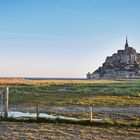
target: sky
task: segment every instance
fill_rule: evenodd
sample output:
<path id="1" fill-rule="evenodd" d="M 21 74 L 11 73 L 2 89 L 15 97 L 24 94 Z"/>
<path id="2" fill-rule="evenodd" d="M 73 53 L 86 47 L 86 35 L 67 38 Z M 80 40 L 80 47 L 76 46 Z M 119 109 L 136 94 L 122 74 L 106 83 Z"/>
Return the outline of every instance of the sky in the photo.
<path id="1" fill-rule="evenodd" d="M 129 45 L 135 48 L 139 53 L 140 51 L 140 0 L 0 0 L 0 77 L 56 77 L 67 78 L 65 77 L 74 78 L 85 78 L 87 72 L 92 72 L 102 65 L 106 57 L 111 55 L 119 49 L 123 49 L 124 47 L 126 35 L 128 36 Z"/>

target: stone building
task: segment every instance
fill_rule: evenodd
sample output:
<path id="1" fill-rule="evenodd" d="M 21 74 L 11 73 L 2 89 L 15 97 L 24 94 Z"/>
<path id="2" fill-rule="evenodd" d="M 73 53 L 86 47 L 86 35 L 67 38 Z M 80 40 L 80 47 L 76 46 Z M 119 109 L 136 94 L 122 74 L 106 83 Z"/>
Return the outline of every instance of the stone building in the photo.
<path id="1" fill-rule="evenodd" d="M 133 79 L 140 78 L 140 53 L 137 53 L 136 50 L 128 45 L 128 41 L 126 37 L 126 42 L 124 50 L 119 50 L 111 56 L 106 57 L 106 59 L 101 68 L 100 66 L 97 70 L 90 74 L 89 72 L 87 75 L 87 79 Z"/>

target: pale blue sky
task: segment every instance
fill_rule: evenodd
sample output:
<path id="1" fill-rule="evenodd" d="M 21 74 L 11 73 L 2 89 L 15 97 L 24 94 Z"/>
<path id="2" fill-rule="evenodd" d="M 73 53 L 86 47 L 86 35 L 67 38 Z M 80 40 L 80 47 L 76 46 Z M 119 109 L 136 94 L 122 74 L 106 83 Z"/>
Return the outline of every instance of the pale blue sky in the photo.
<path id="1" fill-rule="evenodd" d="M 135 48 L 140 52 L 140 0 L 0 0 L 0 76 L 8 76 L 45 77 L 84 77 L 88 71 L 92 72 L 103 63 L 107 55 L 111 55 L 119 49 L 123 49 L 125 40 L 126 33 L 128 36 L 129 44 Z"/>

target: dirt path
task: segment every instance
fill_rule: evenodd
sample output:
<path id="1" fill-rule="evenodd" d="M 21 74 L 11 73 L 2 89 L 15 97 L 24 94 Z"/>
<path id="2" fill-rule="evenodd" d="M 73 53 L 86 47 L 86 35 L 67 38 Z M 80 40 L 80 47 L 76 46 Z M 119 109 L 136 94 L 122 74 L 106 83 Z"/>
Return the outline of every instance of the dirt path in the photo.
<path id="1" fill-rule="evenodd" d="M 133 107 L 129 106 L 131 107 L 115 106 L 99 106 L 97 107 L 93 107 L 93 112 L 98 113 L 96 112 L 102 113 L 100 112 L 108 113 L 106 112 L 113 113 L 121 113 L 125 112 L 126 113 L 130 113 L 134 114 L 138 116 L 140 116 L 140 107 L 138 106 L 135 107 L 131 106 Z M 43 111 L 58 110 L 68 112 L 89 112 L 89 110 L 90 110 L 88 106 L 75 106 L 69 105 L 71 106 L 40 106 L 40 109 Z M 35 106 L 33 105 L 11 105 L 9 106 L 10 110 L 15 111 L 31 111 L 35 109 Z"/>
<path id="2" fill-rule="evenodd" d="M 125 119 L 140 118 L 140 107 L 131 107 L 115 106 L 99 106 L 97 107 L 93 107 L 93 114 L 101 114 L 100 116 L 104 117 L 104 118 L 108 116 L 112 117 L 114 119 Z M 90 111 L 89 107 L 85 106 L 40 106 L 40 110 L 42 113 L 53 112 L 58 112 L 64 114 L 70 113 L 68 114 L 76 113 L 89 113 Z M 35 106 L 31 105 L 10 105 L 10 110 L 13 111 L 30 112 L 35 112 Z"/>

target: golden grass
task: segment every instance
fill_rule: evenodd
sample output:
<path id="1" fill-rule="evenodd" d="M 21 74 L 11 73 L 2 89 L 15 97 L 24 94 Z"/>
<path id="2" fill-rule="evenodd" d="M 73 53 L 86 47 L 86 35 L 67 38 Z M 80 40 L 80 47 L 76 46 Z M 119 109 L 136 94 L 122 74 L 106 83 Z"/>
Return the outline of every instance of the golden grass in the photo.
<path id="1" fill-rule="evenodd" d="M 78 84 L 82 83 L 80 84 L 84 83 L 82 84 L 86 83 L 84 84 L 93 83 L 119 83 L 123 81 L 111 80 L 28 80 L 21 78 L 0 78 L 0 83 L 1 85 L 12 84 L 27 84 L 31 85 L 46 84 L 57 84 L 55 85 L 62 84 Z"/>

